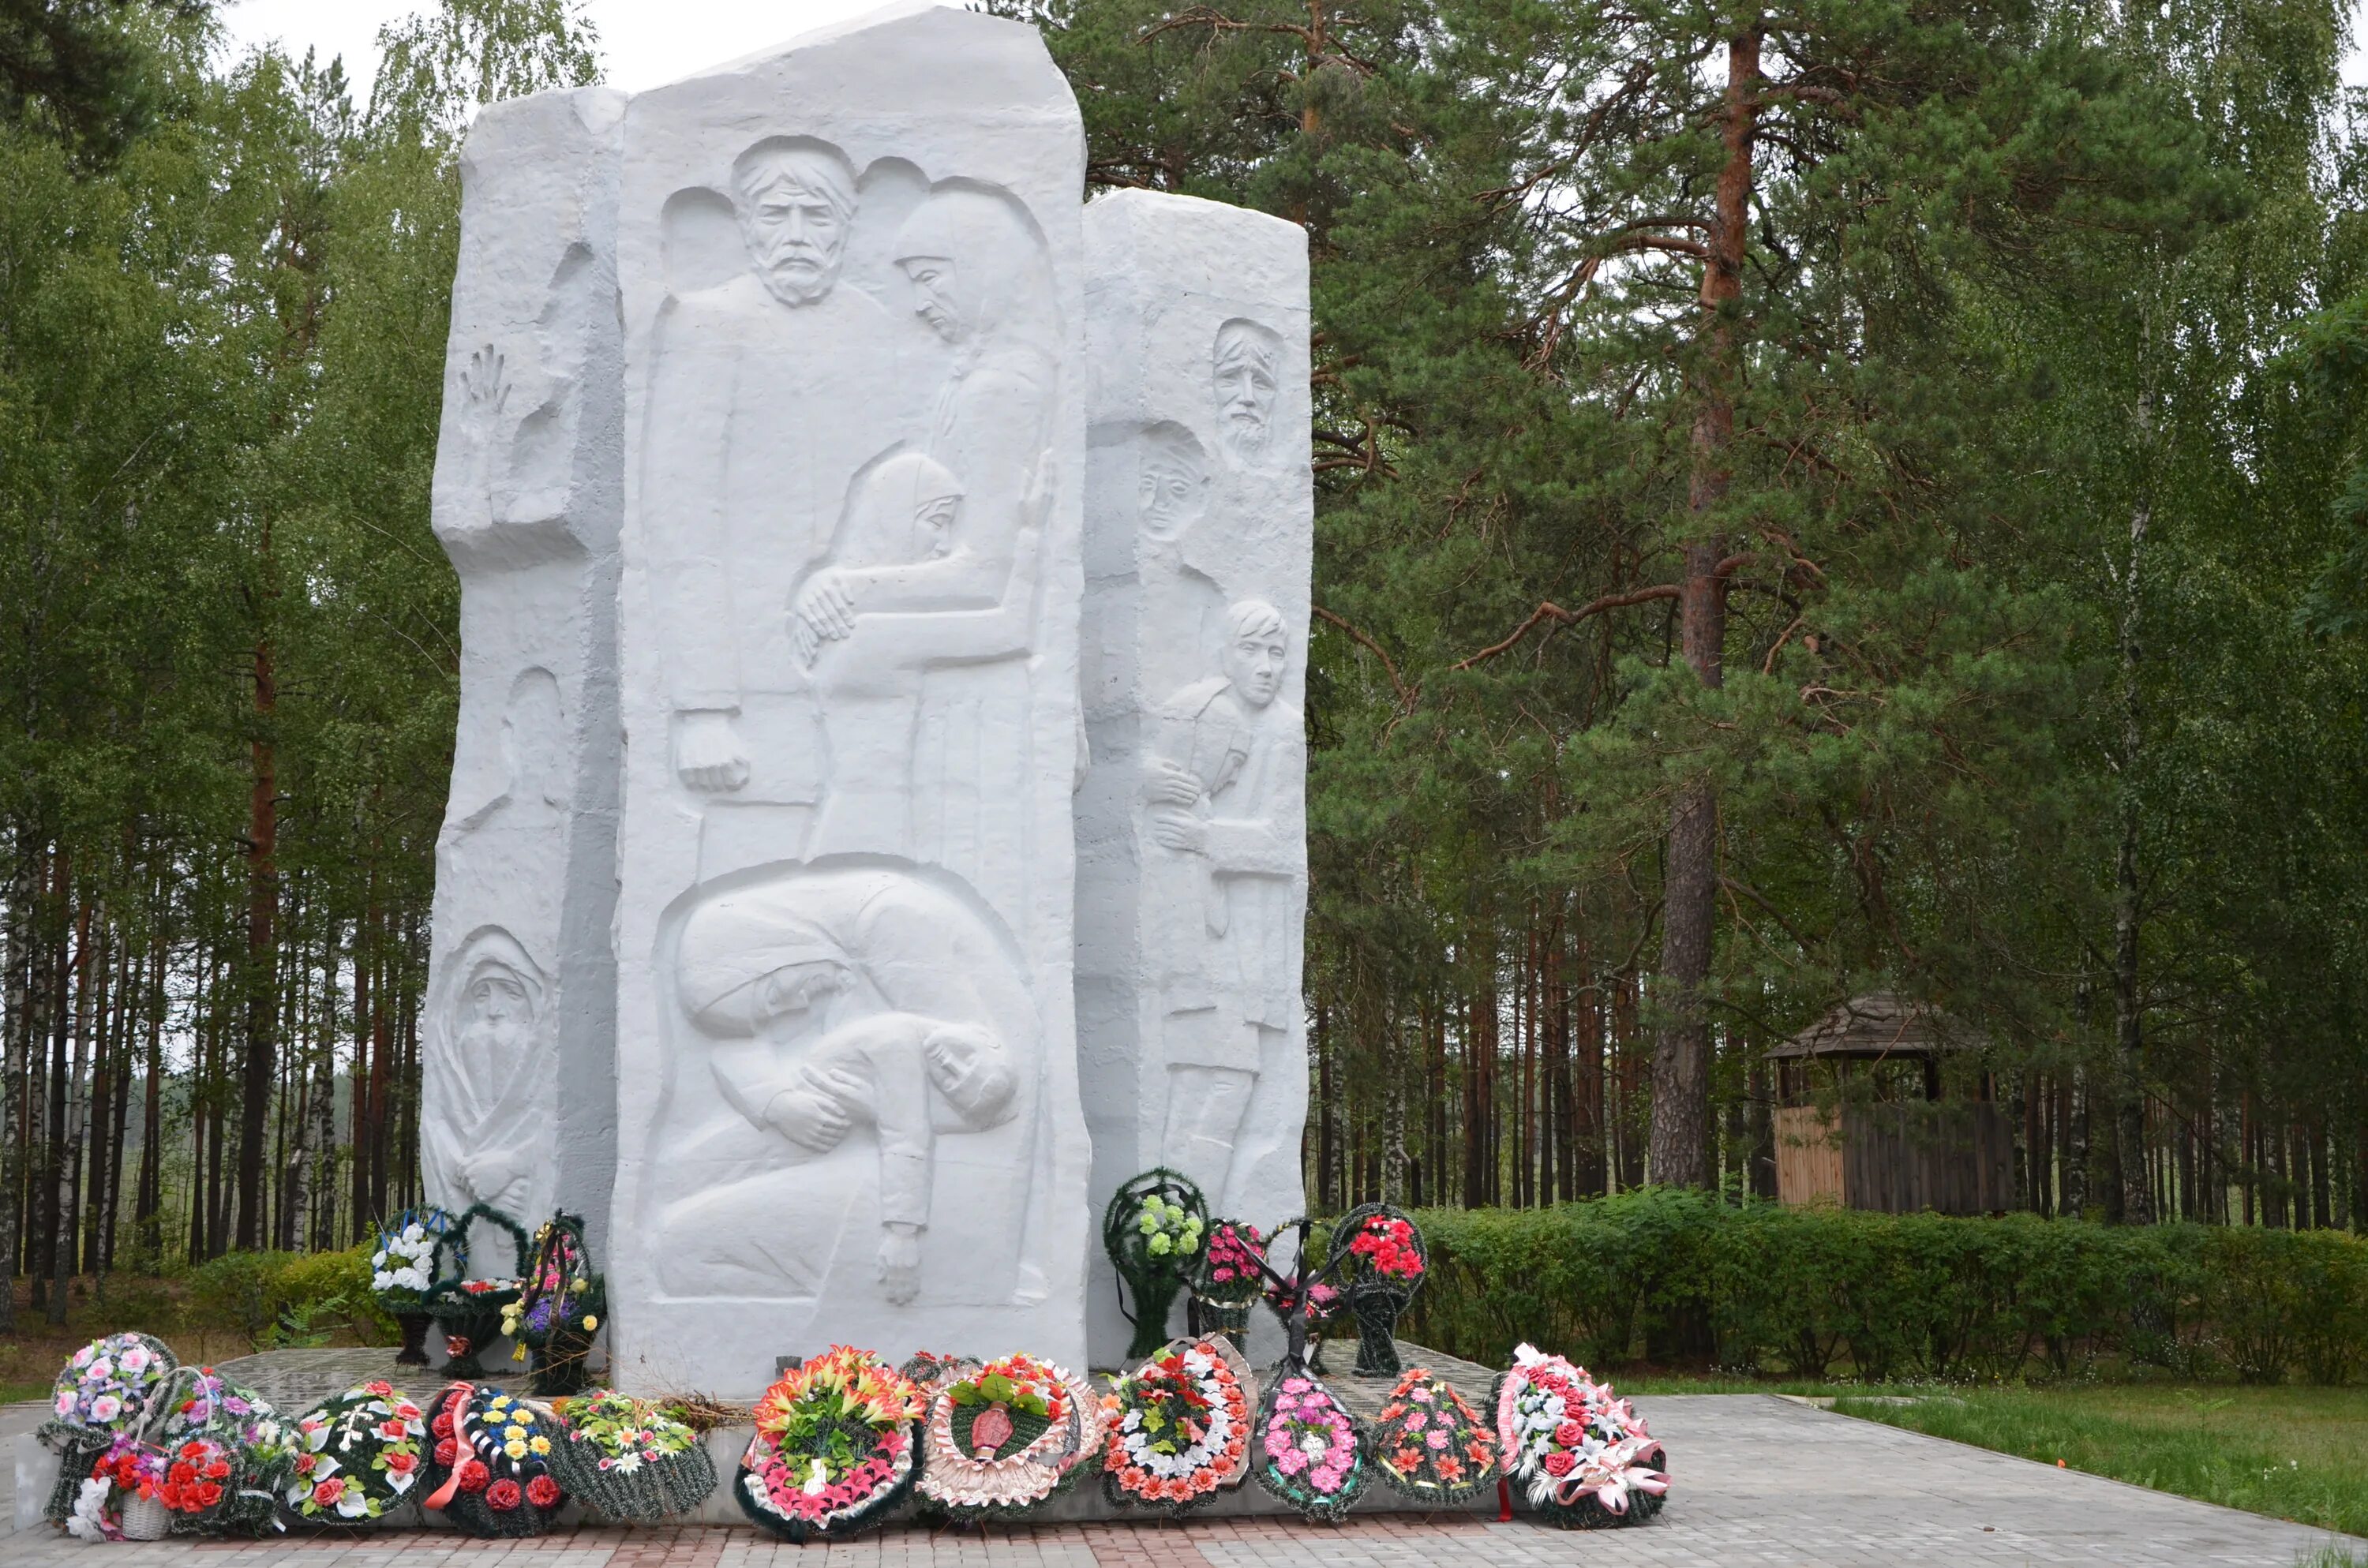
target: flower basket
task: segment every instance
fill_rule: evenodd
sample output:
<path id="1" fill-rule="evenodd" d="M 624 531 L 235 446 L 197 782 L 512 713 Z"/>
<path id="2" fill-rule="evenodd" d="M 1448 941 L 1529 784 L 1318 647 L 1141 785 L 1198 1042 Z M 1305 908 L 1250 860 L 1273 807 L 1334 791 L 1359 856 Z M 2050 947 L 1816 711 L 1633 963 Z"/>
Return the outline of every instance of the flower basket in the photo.
<path id="1" fill-rule="evenodd" d="M 925 1425 L 919 1492 L 955 1518 L 1009 1517 L 1024 1513 L 1064 1489 L 1086 1460 L 1099 1451 L 1103 1434 L 1101 1403 L 1082 1381 L 1064 1369 L 1022 1354 L 963 1369 L 935 1387 Z"/>
<path id="2" fill-rule="evenodd" d="M 549 1465 L 559 1426 L 552 1411 L 487 1385 L 456 1381 L 437 1397 L 431 1408 L 427 1431 L 433 1444 L 424 1475 L 424 1506 L 442 1512 L 459 1532 L 480 1539 L 522 1539 L 545 1533 L 565 1501 L 565 1492 Z"/>
<path id="3" fill-rule="evenodd" d="M 1614 1398 L 1609 1386 L 1596 1384 L 1582 1369 L 1525 1343 L 1516 1349 L 1514 1366 L 1497 1379 L 1493 1396 L 1498 1449 L 1506 1474 L 1541 1521 L 1564 1528 L 1580 1528 L 1645 1522 L 1658 1513 L 1669 1485 L 1660 1445 L 1627 1401 Z"/>
<path id="4" fill-rule="evenodd" d="M 587 1363 L 601 1313 L 606 1311 L 604 1280 L 594 1269 L 582 1234 L 582 1218 L 561 1211 L 538 1230 L 518 1301 L 505 1313 L 502 1328 L 534 1357 L 529 1389 L 537 1396 L 551 1397 L 580 1392 L 588 1383 Z"/>
<path id="5" fill-rule="evenodd" d="M 1221 1336 L 1175 1341 L 1127 1376 L 1115 1379 L 1102 1406 L 1110 1437 L 1102 1455 L 1105 1496 L 1115 1506 L 1156 1509 L 1178 1517 L 1216 1494 L 1239 1485 L 1248 1473 L 1255 1381 L 1240 1352 Z"/>
<path id="6" fill-rule="evenodd" d="M 425 1300 L 434 1281 L 438 1244 L 453 1228 L 453 1217 L 439 1208 L 409 1210 L 381 1230 L 371 1259 L 373 1297 L 380 1308 L 396 1320 L 403 1337 L 398 1365 L 425 1367 L 429 1364 L 425 1350 L 426 1333 L 432 1320 Z M 456 1277 L 466 1276 L 465 1244 L 454 1260 Z"/>
<path id="7" fill-rule="evenodd" d="M 133 1541 L 155 1541 L 164 1540 L 170 1534 L 175 1521 L 175 1512 L 159 1499 L 134 1494 L 123 1498 L 120 1508 L 119 1524 L 123 1539 Z"/>
<path id="8" fill-rule="evenodd" d="M 1491 1426 L 1452 1385 L 1419 1368 L 1401 1377 L 1367 1434 L 1368 1449 L 1383 1481 L 1406 1495 L 1443 1507 L 1476 1495 L 1497 1476 L 1497 1454 Z"/>
<path id="9" fill-rule="evenodd" d="M 1344 1517 L 1369 1483 L 1371 1469 L 1360 1424 L 1332 1391 L 1297 1364 L 1286 1361 L 1260 1406 L 1257 1423 L 1260 1460 L 1254 1472 L 1261 1487 L 1310 1520 L 1335 1524 Z"/>
<path id="10" fill-rule="evenodd" d="M 61 1457 L 59 1478 L 44 1506 L 45 1517 L 62 1525 L 75 1515 L 85 1482 L 92 1477 L 94 1466 L 122 1438 L 139 1432 L 178 1363 L 162 1342 L 143 1335 L 120 1334 L 96 1340 L 75 1352 L 54 1383 L 51 1418 L 37 1430 L 40 1440 Z"/>
<path id="11" fill-rule="evenodd" d="M 718 1482 L 713 1463 L 697 1432 L 660 1414 L 656 1405 L 604 1389 L 567 1403 L 562 1415 L 562 1429 L 549 1455 L 551 1471 L 562 1487 L 603 1518 L 619 1523 L 653 1524 L 689 1511 L 711 1494 Z"/>
<path id="12" fill-rule="evenodd" d="M 1367 1204 L 1350 1211 L 1333 1231 L 1327 1270 L 1342 1278 L 1342 1292 L 1358 1324 L 1360 1344 L 1355 1376 L 1396 1378 L 1402 1371 L 1394 1336 L 1396 1320 L 1411 1301 L 1428 1269 L 1427 1251 L 1418 1230 L 1405 1213 L 1386 1204 Z"/>
<path id="13" fill-rule="evenodd" d="M 1130 1361 L 1150 1357 L 1167 1342 L 1169 1319 L 1175 1301 L 1196 1272 L 1207 1222 L 1205 1203 L 1196 1185 L 1178 1173 L 1161 1167 L 1139 1175 L 1120 1187 L 1106 1209 L 1103 1226 L 1104 1246 L 1123 1286 L 1120 1302 L 1134 1330 L 1127 1353 Z"/>
<path id="14" fill-rule="evenodd" d="M 523 1291 L 523 1278 L 528 1264 L 528 1242 L 523 1229 L 513 1219 L 484 1204 L 473 1205 L 437 1239 L 434 1280 L 423 1296 L 424 1306 L 447 1335 L 447 1374 L 456 1380 L 474 1381 L 484 1376 L 482 1357 L 501 1335 L 505 1310 L 518 1302 Z M 470 1277 L 471 1254 L 469 1240 L 472 1229 L 480 1220 L 507 1233 L 512 1242 L 513 1271 L 508 1277 Z"/>
<path id="15" fill-rule="evenodd" d="M 297 1420 L 297 1451 L 281 1501 L 286 1515 L 298 1523 L 347 1527 L 376 1519 L 420 1495 L 419 1483 L 426 1465 L 427 1422 L 420 1407 L 385 1381 L 373 1381 L 325 1399 Z"/>
<path id="16" fill-rule="evenodd" d="M 913 1489 L 919 1466 L 919 1423 L 928 1406 L 921 1388 L 867 1351 L 835 1346 L 826 1354 L 789 1370 L 768 1389 L 755 1409 L 757 1429 L 734 1477 L 734 1494 L 744 1513 L 761 1528 L 791 1542 L 842 1539 L 880 1525 Z"/>

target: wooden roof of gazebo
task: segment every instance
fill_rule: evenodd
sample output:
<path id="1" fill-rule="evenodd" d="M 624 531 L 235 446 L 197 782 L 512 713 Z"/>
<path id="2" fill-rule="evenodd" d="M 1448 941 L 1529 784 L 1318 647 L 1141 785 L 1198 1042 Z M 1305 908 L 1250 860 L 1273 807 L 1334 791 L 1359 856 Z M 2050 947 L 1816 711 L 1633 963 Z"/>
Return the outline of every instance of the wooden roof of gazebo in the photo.
<path id="1" fill-rule="evenodd" d="M 1978 1048 L 1982 1042 L 1976 1035 L 1939 1009 L 1887 992 L 1874 992 L 1846 1001 L 1789 1040 L 1770 1049 L 1771 1059 L 1829 1058 L 1862 1059 L 1922 1058 Z"/>

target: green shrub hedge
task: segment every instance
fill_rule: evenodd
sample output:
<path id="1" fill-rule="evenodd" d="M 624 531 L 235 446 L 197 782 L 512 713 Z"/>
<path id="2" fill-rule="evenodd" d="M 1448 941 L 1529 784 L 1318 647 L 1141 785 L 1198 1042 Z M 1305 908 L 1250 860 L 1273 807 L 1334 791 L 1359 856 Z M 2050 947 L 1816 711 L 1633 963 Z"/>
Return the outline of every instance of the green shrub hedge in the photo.
<path id="1" fill-rule="evenodd" d="M 396 1326 L 378 1307 L 370 1289 L 372 1244 L 343 1251 L 303 1254 L 290 1252 L 226 1253 L 190 1270 L 184 1311 L 192 1326 L 220 1327 L 243 1333 L 257 1346 L 333 1329 L 347 1330 L 368 1344 L 395 1343 Z"/>
<path id="2" fill-rule="evenodd" d="M 1648 1358 L 1803 1377 L 1986 1379 L 2077 1374 L 2106 1360 L 2165 1367 L 2181 1376 L 2274 1383 L 2295 1372 L 2316 1382 L 2339 1383 L 2361 1373 L 2368 1346 L 2368 1244 L 2344 1233 L 2273 1231 L 2179 1224 L 2128 1228 L 2024 1215 L 1974 1219 L 1722 1203 L 1706 1193 L 1648 1189 L 1542 1210 L 1425 1210 L 1417 1216 L 1431 1252 L 1431 1276 L 1401 1324 L 1401 1336 L 1486 1364 L 1501 1366 L 1522 1339 L 1600 1368 Z"/>

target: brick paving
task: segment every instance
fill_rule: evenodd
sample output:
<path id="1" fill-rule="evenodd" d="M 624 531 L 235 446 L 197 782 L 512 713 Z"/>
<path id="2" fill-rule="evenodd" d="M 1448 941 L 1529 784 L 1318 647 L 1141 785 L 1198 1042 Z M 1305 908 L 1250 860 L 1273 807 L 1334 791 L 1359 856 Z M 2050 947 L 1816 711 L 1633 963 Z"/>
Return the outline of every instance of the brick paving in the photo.
<path id="1" fill-rule="evenodd" d="M 120 1544 L 97 1560 L 43 1525 L 0 1538 L 5 1568 L 54 1568 L 99 1560 L 113 1568 L 201 1563 L 210 1568 L 1561 1568 L 1590 1559 L 1671 1568 L 1946 1568 L 1953 1563 L 2153 1568 L 2290 1568 L 2323 1545 L 2347 1546 L 2368 1562 L 2368 1543 L 1998 1455 L 1759 1395 L 1655 1397 L 1640 1402 L 1670 1451 L 1678 1486 L 1662 1518 L 1645 1528 L 1585 1537 L 1476 1516 L 1372 1516 L 1330 1529 L 1271 1518 L 1206 1518 L 1185 1524 L 1088 1524 L 970 1532 L 899 1528 L 850 1542 L 799 1550 L 746 1529 L 689 1528 L 636 1531 L 586 1528 L 521 1542 L 475 1542 L 433 1529 L 289 1537 L 260 1542 Z M 28 1429 L 39 1408 L 0 1411 L 0 1437 Z"/>

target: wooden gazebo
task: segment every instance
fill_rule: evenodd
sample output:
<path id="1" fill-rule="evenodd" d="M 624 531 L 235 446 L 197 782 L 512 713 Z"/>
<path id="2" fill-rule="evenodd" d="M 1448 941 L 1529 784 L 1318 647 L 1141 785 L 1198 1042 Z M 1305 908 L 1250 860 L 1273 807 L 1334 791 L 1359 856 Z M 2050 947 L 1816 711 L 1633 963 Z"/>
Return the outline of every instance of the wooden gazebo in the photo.
<path id="1" fill-rule="evenodd" d="M 2012 1206 L 2012 1143 L 2008 1123 L 1994 1103 L 1988 1074 L 1973 1075 L 1973 1098 L 1951 1098 L 1944 1091 L 1944 1058 L 1979 1051 L 1983 1040 L 1943 1012 L 1891 993 L 1880 991 L 1849 1000 L 1768 1054 L 1777 1066 L 1778 1104 L 1774 1119 L 1779 1198 L 1786 1204 L 1822 1202 L 1879 1211 L 1967 1214 L 2003 1211 Z"/>

